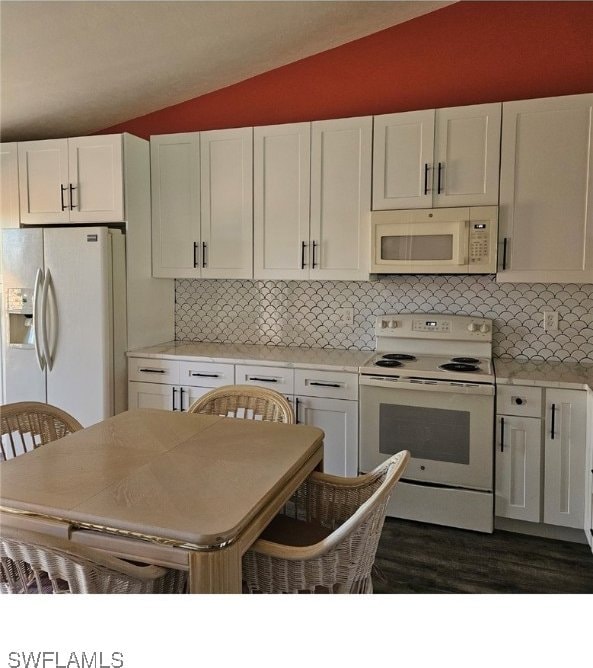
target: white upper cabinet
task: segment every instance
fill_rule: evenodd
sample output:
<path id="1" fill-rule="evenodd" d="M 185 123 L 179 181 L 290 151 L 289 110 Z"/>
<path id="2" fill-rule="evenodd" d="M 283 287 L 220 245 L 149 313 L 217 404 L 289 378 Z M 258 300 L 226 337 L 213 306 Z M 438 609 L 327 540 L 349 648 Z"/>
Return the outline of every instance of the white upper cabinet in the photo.
<path id="1" fill-rule="evenodd" d="M 500 264 L 497 278 L 498 282 L 593 282 L 593 130 L 592 126 L 593 94 L 586 94 L 503 103 L 503 120 L 501 166 L 499 254 Z"/>
<path id="2" fill-rule="evenodd" d="M 370 230 L 372 117 L 362 117 L 312 122 L 310 252 L 310 278 L 334 280 L 368 280 L 370 263 Z"/>
<path id="3" fill-rule="evenodd" d="M 305 279 L 309 277 L 310 167 L 311 123 L 297 123 L 254 128 L 254 278 L 259 279 Z"/>
<path id="4" fill-rule="evenodd" d="M 100 222 L 124 222 L 122 135 L 100 135 L 89 137 L 20 142 L 18 148 L 20 203 L 20 219 L 22 224 L 46 224 Z"/>
<path id="5" fill-rule="evenodd" d="M 201 274 L 200 191 L 200 155 L 199 132 L 152 136 L 150 142 L 151 168 L 153 276 L 171 278 L 199 278 Z"/>
<path id="6" fill-rule="evenodd" d="M 252 128 L 235 129 L 151 136 L 151 157 L 153 264 L 153 276 L 183 278 L 252 278 L 253 225 L 252 202 Z"/>
<path id="7" fill-rule="evenodd" d="M 487 104 L 382 115 L 374 117 L 373 200 L 374 210 L 493 205 L 498 204 L 501 103 Z"/>
<path id="8" fill-rule="evenodd" d="M 202 241 L 201 274 L 203 278 L 253 278 L 253 128 L 247 128 L 202 132 L 200 136 L 201 171 L 201 233 Z"/>
<path id="9" fill-rule="evenodd" d="M 432 208 L 432 173 L 433 165 L 435 109 L 374 116 L 373 192 L 373 210 L 381 210 L 417 208 Z"/>
<path id="10" fill-rule="evenodd" d="M 19 227 L 19 201 L 18 178 L 18 157 L 17 143 L 0 143 L 0 228 L 10 228 Z"/>

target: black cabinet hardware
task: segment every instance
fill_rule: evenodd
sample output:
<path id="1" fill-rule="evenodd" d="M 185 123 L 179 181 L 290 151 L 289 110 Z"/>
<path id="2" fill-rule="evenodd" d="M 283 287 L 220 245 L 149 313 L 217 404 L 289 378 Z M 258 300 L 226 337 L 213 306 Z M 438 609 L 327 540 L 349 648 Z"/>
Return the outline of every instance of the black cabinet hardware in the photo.
<path id="1" fill-rule="evenodd" d="M 299 412 L 298 414 L 299 406 L 299 400 L 297 396 L 295 399 L 295 423 L 298 424 L 299 424 Z"/>
<path id="2" fill-rule="evenodd" d="M 551 406 L 551 433 L 550 435 L 551 439 L 555 439 L 555 417 L 556 407 L 554 403 Z"/>
<path id="3" fill-rule="evenodd" d="M 193 245 L 193 267 L 195 268 L 199 268 L 200 263 L 199 258 L 199 246 L 198 242 L 194 242 Z"/>
<path id="4" fill-rule="evenodd" d="M 502 270 L 506 270 L 507 258 L 507 253 L 508 239 L 505 237 L 503 240 L 503 253 L 502 266 Z"/>
<path id="5" fill-rule="evenodd" d="M 301 269 L 305 269 L 305 251 L 306 245 L 305 241 L 301 241 Z"/>
<path id="6" fill-rule="evenodd" d="M 190 376 L 193 377 L 199 377 L 216 378 L 220 377 L 220 374 L 212 374 L 196 372 L 190 372 Z"/>
<path id="7" fill-rule="evenodd" d="M 501 430 L 500 449 L 501 453 L 504 452 L 504 418 L 501 417 Z"/>
<path id="8" fill-rule="evenodd" d="M 202 242 L 202 267 L 205 268 L 207 267 L 207 261 L 206 254 L 207 246 L 206 242 Z"/>
<path id="9" fill-rule="evenodd" d="M 70 206 L 70 210 L 72 210 L 78 206 L 73 203 L 73 191 L 77 189 L 77 187 L 72 185 L 73 184 L 69 184 L 69 192 Z"/>
<path id="10" fill-rule="evenodd" d="M 248 380 L 253 381 L 266 382 L 277 383 L 279 379 L 273 378 L 267 378 L 253 377 L 249 377 Z"/>
<path id="11" fill-rule="evenodd" d="M 427 195 L 428 193 L 428 180 L 429 164 L 425 162 L 424 169 L 424 194 Z"/>
<path id="12" fill-rule="evenodd" d="M 341 386 L 340 384 L 330 383 L 326 383 L 314 381 L 310 381 L 309 385 L 314 386 L 329 387 L 336 388 L 340 388 Z"/>
<path id="13" fill-rule="evenodd" d="M 172 387 L 172 410 L 175 411 L 179 410 L 176 406 L 176 394 L 178 390 L 178 388 L 174 387 Z"/>
<path id="14" fill-rule="evenodd" d="M 319 263 L 316 259 L 316 249 L 318 245 L 317 241 L 313 241 L 312 244 L 312 259 L 311 268 L 314 269 L 317 267 L 319 267 Z"/>
<path id="15" fill-rule="evenodd" d="M 143 373 L 151 373 L 164 374 L 167 372 L 166 369 L 162 369 L 144 368 L 140 368 L 139 371 Z"/>
<path id="16" fill-rule="evenodd" d="M 441 185 L 442 171 L 444 167 L 443 163 L 439 162 L 438 165 L 437 186 L 437 194 L 441 194 Z"/>
<path id="17" fill-rule="evenodd" d="M 67 206 L 64 201 L 64 193 L 67 188 L 63 185 L 60 186 L 61 190 L 61 210 L 64 211 L 67 209 Z"/>

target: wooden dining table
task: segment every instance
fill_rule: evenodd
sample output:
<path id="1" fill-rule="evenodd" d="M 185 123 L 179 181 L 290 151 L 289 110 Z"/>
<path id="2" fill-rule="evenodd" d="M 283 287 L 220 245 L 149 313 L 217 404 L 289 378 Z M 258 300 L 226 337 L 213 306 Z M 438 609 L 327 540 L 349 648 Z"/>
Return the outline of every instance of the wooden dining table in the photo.
<path id="1" fill-rule="evenodd" d="M 193 593 L 241 593 L 241 557 L 302 482 L 322 462 L 323 432 L 314 427 L 138 408 L 120 414 L 13 459 L 0 463 L 0 526 L 12 526 L 66 538 L 76 543 L 96 547 L 121 557 L 189 571 L 189 591 Z"/>

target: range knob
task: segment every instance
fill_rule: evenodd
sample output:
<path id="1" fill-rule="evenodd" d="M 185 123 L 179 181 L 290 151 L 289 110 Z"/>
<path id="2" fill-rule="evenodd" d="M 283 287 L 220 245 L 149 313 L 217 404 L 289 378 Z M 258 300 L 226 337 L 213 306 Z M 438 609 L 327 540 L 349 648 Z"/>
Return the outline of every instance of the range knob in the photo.
<path id="1" fill-rule="evenodd" d="M 490 330 L 490 326 L 487 324 L 485 323 L 480 326 L 480 332 L 485 333 L 489 332 Z"/>
<path id="2" fill-rule="evenodd" d="M 467 328 L 469 332 L 474 332 L 478 330 L 478 326 L 477 324 L 472 322 L 472 323 L 469 324 Z"/>

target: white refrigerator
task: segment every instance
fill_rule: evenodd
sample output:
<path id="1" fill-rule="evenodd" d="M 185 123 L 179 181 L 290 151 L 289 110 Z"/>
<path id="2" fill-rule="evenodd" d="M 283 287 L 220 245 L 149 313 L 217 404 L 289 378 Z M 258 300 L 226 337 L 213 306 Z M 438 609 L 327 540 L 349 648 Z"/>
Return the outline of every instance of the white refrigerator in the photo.
<path id="1" fill-rule="evenodd" d="M 2 230 L 3 310 L 2 314 L 4 377 L 4 402 L 9 403 L 20 401 L 38 401 L 50 403 L 70 413 L 86 427 L 126 409 L 126 305 L 125 238 L 120 230 L 103 227 L 76 227 L 72 228 L 34 228 Z"/>

